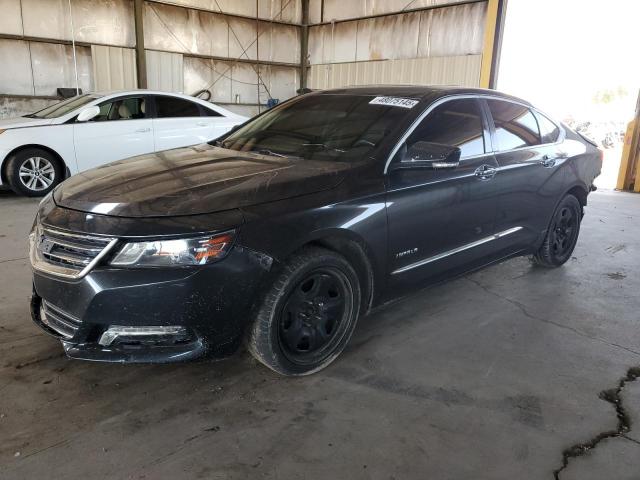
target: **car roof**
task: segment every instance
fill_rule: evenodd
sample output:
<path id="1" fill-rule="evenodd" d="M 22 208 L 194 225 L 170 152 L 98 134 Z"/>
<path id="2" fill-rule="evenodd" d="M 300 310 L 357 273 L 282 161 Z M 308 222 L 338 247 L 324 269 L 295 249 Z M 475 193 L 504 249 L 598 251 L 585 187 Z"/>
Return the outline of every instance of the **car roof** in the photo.
<path id="1" fill-rule="evenodd" d="M 499 97 L 519 102 L 531 106 L 531 104 L 523 99 L 494 90 L 488 89 L 446 85 L 364 85 L 331 89 L 313 92 L 319 94 L 349 95 L 396 96 L 407 97 L 419 99 L 430 99 L 434 100 L 441 97 L 452 95 L 481 95 Z"/>
<path id="2" fill-rule="evenodd" d="M 91 95 L 105 99 L 116 96 L 131 95 L 155 95 L 170 96 L 180 98 L 198 103 L 205 107 L 219 112 L 228 117 L 246 118 L 241 115 L 236 114 L 225 108 L 213 102 L 207 101 L 200 98 L 184 94 L 153 90 L 145 89 L 134 89 L 132 90 L 118 90 L 108 91 L 88 92 L 88 95 Z"/>
<path id="3" fill-rule="evenodd" d="M 147 89 L 133 89 L 129 90 L 112 90 L 108 91 L 86 92 L 90 95 L 108 96 L 117 95 L 151 94 L 156 95 L 164 95 L 180 97 L 190 99 L 195 99 L 196 97 L 191 96 L 179 93 L 168 92 L 164 91 L 160 91 Z"/>

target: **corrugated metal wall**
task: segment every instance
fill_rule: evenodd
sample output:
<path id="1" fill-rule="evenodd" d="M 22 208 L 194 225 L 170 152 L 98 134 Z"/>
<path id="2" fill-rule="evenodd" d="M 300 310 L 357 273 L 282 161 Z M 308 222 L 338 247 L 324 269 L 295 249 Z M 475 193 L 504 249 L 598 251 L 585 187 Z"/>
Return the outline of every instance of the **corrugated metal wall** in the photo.
<path id="1" fill-rule="evenodd" d="M 240 18 L 209 12 L 153 3 L 146 3 L 144 13 L 145 37 L 145 48 L 189 54 L 221 57 L 235 59 L 261 60 L 297 64 L 300 58 L 300 34 L 299 27 L 272 23 L 259 20 Z"/>
<path id="2" fill-rule="evenodd" d="M 46 96 L 55 95 L 56 88 L 65 86 L 70 87 L 75 86 L 75 72 L 73 64 L 72 48 L 67 45 L 33 42 L 21 40 L 0 39 L 0 93 L 12 95 L 37 96 Z M 93 89 L 92 76 L 91 49 L 86 47 L 77 47 L 76 53 L 78 62 L 79 82 L 80 86 L 84 91 Z"/>
<path id="3" fill-rule="evenodd" d="M 76 84 L 72 47 L 68 44 L 71 39 L 71 26 L 68 2 L 63 0 L 1 0 L 2 14 L 0 18 L 0 61 L 3 67 L 0 71 L 0 95 L 11 96 L 2 100 L 3 108 L 0 115 L 22 114 L 39 109 L 55 100 L 56 89 L 60 87 L 74 88 Z M 79 87 L 84 91 L 111 87 L 118 84 L 95 74 L 105 69 L 109 66 L 96 65 L 96 57 L 92 53 L 92 46 L 99 44 L 110 45 L 123 52 L 122 56 L 132 57 L 134 53 L 135 37 L 132 2 L 128 0 L 72 0 L 71 5 L 74 23 L 75 40 L 80 44 L 76 46 Z M 119 84 L 128 87 L 133 86 L 130 81 Z"/>
<path id="4" fill-rule="evenodd" d="M 259 5 L 260 19 L 241 18 L 217 13 L 217 2 L 186 0 L 177 3 L 214 11 L 197 10 L 151 2 L 146 3 L 144 13 L 146 59 L 155 51 L 166 51 L 178 53 L 183 56 L 184 93 L 192 94 L 204 88 L 212 92 L 211 101 L 225 104 L 234 111 L 247 115 L 253 115 L 272 98 L 284 100 L 294 95 L 299 86 L 300 30 L 299 26 L 267 22 L 260 18 L 272 18 L 284 21 L 299 21 L 300 1 L 260 0 Z M 256 16 L 256 2 L 221 2 L 217 0 L 218 4 L 227 11 L 241 15 Z M 156 75 L 148 61 L 147 69 L 150 74 Z"/>
<path id="5" fill-rule="evenodd" d="M 75 30 L 75 41 L 82 42 L 127 47 L 135 47 L 135 37 L 132 2 L 128 0 L 72 0 L 71 4 Z M 0 22 L 0 33 L 5 33 L 50 39 L 63 40 L 71 40 L 68 4 L 67 0 L 2 0 L 2 14 Z"/>
<path id="6" fill-rule="evenodd" d="M 299 81 L 301 0 L 145 0 L 143 8 L 148 87 L 159 90 L 189 93 L 210 87 L 213 94 L 212 101 L 231 104 L 227 108 L 246 114 L 256 113 L 271 97 L 283 100 L 295 94 Z M 3 112 L 27 113 L 30 98 L 35 107 L 54 99 L 57 87 L 75 87 L 71 41 L 71 24 L 67 0 L 1 0 L 2 12 L 0 19 L 0 60 L 5 67 L 0 72 L 0 96 L 12 96 L 5 99 Z M 71 0 L 79 71 L 79 85 L 82 91 L 136 88 L 135 50 L 135 33 L 133 0 Z"/>
<path id="7" fill-rule="evenodd" d="M 143 10 L 148 86 L 153 89 L 189 93 L 209 88 L 213 100 L 243 114 L 256 114 L 271 97 L 284 100 L 294 95 L 300 83 L 302 0 L 144 0 Z M 477 86 L 487 1 L 429 0 L 310 0 L 310 20 L 308 48 L 309 78 L 308 87 L 319 88 L 368 83 L 447 83 Z M 71 26 L 67 0 L 1 0 L 0 35 L 0 95 L 21 97 L 15 104 L 23 108 L 27 99 L 47 100 L 54 98 L 57 87 L 75 87 L 71 45 Z M 84 91 L 129 88 L 136 86 L 135 49 L 135 26 L 132 0 L 71 0 L 78 60 L 79 85 Z"/>
<path id="8" fill-rule="evenodd" d="M 468 3 L 457 5 L 443 1 L 410 2 L 412 9 L 423 6 L 450 5 L 445 7 L 372 18 L 311 26 L 309 38 L 310 88 L 326 88 L 356 84 L 386 83 L 449 84 L 478 86 L 487 2 Z M 338 20 L 366 15 L 376 15 L 393 11 L 394 5 L 407 6 L 408 2 L 376 2 L 369 0 L 358 2 L 340 2 L 332 0 L 324 0 L 324 21 L 328 18 Z M 312 0 L 316 14 L 318 1 Z"/>
<path id="9" fill-rule="evenodd" d="M 173 0 L 166 3 L 171 3 L 184 6 L 198 8 L 211 11 L 222 11 L 231 14 L 242 15 L 254 18 L 256 17 L 267 20 L 278 20 L 297 24 L 301 23 L 301 0 L 258 0 L 258 3 L 254 0 L 243 1 L 241 0 Z"/>
<path id="10" fill-rule="evenodd" d="M 384 84 L 420 84 L 477 86 L 479 82 L 479 76 L 481 61 L 481 55 L 465 55 L 393 60 L 312 65 L 310 69 L 309 81 L 313 88 L 326 89 L 349 85 Z"/>
<path id="11" fill-rule="evenodd" d="M 184 79 L 185 75 L 183 54 L 154 51 L 146 51 L 147 85 L 149 89 L 171 92 L 184 92 Z"/>
<path id="12" fill-rule="evenodd" d="M 468 2 L 468 0 L 360 0 L 356 1 L 342 0 L 310 0 L 310 10 L 309 14 L 311 23 L 319 23 L 323 21 L 354 19 L 375 15 L 381 15 L 393 13 L 401 13 L 402 11 L 433 7 L 443 5 L 454 5 Z"/>
<path id="13" fill-rule="evenodd" d="M 124 90 L 135 89 L 137 85 L 136 63 L 134 51 L 130 49 L 97 45 L 92 45 L 91 50 L 91 55 L 93 68 L 94 88 L 97 91 Z"/>

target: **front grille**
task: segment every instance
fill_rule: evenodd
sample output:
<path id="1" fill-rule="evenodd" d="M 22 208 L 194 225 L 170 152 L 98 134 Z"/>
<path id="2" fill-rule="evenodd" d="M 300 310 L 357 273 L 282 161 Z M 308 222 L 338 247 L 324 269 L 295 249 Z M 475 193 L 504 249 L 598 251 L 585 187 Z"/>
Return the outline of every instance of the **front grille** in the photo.
<path id="1" fill-rule="evenodd" d="M 116 243 L 117 239 L 67 232 L 38 225 L 33 234 L 31 249 L 31 258 L 34 268 L 49 273 L 70 278 L 79 278 L 85 275 Z"/>
<path id="2" fill-rule="evenodd" d="M 48 327 L 53 330 L 61 336 L 68 339 L 74 336 L 80 325 L 81 320 L 48 302 L 43 300 L 40 307 L 40 321 Z"/>
<path id="3" fill-rule="evenodd" d="M 103 239 L 99 237 L 82 236 L 45 228 L 43 228 L 44 233 L 39 246 L 39 250 L 47 262 L 78 270 L 81 270 L 91 263 L 109 243 L 110 239 Z"/>

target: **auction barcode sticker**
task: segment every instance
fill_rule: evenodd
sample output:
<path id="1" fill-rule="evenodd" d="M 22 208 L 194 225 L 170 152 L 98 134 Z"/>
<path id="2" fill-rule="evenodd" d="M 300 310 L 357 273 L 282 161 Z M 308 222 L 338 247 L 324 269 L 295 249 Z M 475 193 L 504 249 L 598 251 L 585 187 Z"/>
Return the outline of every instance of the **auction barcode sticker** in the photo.
<path id="1" fill-rule="evenodd" d="M 378 96 L 369 102 L 369 104 L 382 105 L 393 106 L 411 109 L 419 102 L 418 100 L 403 98 L 396 97 Z"/>

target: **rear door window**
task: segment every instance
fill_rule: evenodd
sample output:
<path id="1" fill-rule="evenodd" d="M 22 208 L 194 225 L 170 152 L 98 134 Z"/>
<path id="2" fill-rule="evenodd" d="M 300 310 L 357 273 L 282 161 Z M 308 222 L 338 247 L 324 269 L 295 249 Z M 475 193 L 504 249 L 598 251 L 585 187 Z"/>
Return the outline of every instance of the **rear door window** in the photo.
<path id="1" fill-rule="evenodd" d="M 407 141 L 408 148 L 418 141 L 433 143 L 460 148 L 462 158 L 485 154 L 483 122 L 480 106 L 476 99 L 458 99 L 447 101 L 433 109 L 410 135 Z"/>
<path id="2" fill-rule="evenodd" d="M 156 106 L 156 113 L 158 118 L 194 117 L 200 117 L 200 112 L 199 105 L 194 102 L 175 97 L 159 96 L 155 98 Z"/>
<path id="3" fill-rule="evenodd" d="M 544 115 L 538 112 L 535 112 L 538 123 L 540 127 L 541 136 L 543 144 L 551 143 L 555 143 L 558 139 L 560 132 L 560 130 L 558 126 Z"/>
<path id="4" fill-rule="evenodd" d="M 507 101 L 488 99 L 487 103 L 493 119 L 495 127 L 495 133 L 494 142 L 498 144 L 494 146 L 497 151 L 506 151 L 526 147 L 533 146 L 541 144 L 540 132 L 536 118 L 533 114 L 530 109 L 525 106 Z"/>

